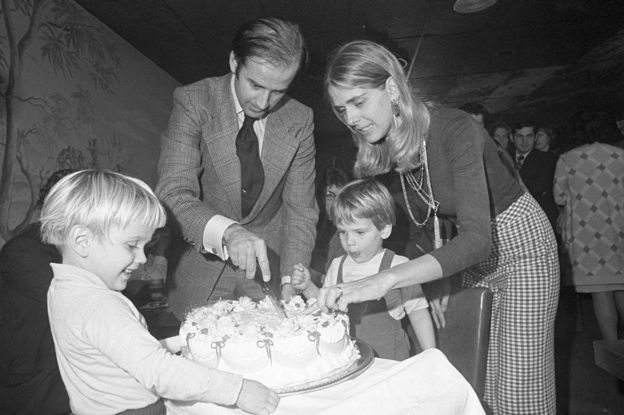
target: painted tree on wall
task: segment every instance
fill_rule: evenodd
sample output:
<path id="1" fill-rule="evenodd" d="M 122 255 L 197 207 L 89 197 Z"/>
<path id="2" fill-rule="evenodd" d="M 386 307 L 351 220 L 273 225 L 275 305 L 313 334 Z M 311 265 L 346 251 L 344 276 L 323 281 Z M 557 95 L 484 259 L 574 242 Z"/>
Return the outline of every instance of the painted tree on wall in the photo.
<path id="1" fill-rule="evenodd" d="M 39 96 L 24 96 L 22 85 L 29 80 L 23 76 L 25 65 L 34 62 L 39 65 L 48 64 L 54 73 L 66 79 L 72 79 L 77 72 L 86 73 L 91 83 L 101 90 L 111 93 L 114 85 L 118 82 L 116 73 L 120 66 L 120 61 L 115 44 L 109 41 L 99 25 L 93 23 L 72 0 L 0 0 L 0 12 L 5 32 L 0 34 L 0 92 L 4 106 L 4 128 L 2 164 L 0 172 L 0 236 L 7 239 L 31 221 L 39 187 L 47 171 L 27 160 L 30 152 L 43 148 L 27 141 L 34 140 L 47 149 L 51 148 L 49 143 L 50 135 L 60 136 L 64 129 L 78 129 L 90 123 L 81 123 L 91 116 L 89 92 L 79 87 L 67 97 L 61 91 L 47 99 Z M 23 220 L 11 230 L 9 222 L 15 177 L 18 172 L 24 175 L 30 188 L 31 202 Z M 66 166 L 69 162 L 79 162 L 84 157 L 70 147 L 45 156 L 53 159 L 57 166 L 79 168 L 87 166 L 83 165 Z M 18 112 L 26 106 L 37 108 L 42 114 L 42 120 L 25 128 L 16 121 Z"/>

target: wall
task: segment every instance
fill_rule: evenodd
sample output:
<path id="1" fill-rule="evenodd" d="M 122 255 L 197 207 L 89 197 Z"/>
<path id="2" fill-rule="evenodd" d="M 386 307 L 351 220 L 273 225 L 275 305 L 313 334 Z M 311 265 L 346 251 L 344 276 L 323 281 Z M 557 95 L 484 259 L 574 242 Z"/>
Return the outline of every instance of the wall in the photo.
<path id="1" fill-rule="evenodd" d="M 3 0 L 0 4 L 3 19 L 0 24 L 0 89 L 2 93 L 0 107 L 0 245 L 23 226 L 36 219 L 35 203 L 41 186 L 52 172 L 62 168 L 106 168 L 141 178 L 151 186 L 155 185 L 160 133 L 165 128 L 171 106 L 171 93 L 179 83 L 72 1 L 46 0 L 34 8 L 26 1 L 16 1 L 20 7 L 7 12 L 6 7 L 14 2 Z"/>

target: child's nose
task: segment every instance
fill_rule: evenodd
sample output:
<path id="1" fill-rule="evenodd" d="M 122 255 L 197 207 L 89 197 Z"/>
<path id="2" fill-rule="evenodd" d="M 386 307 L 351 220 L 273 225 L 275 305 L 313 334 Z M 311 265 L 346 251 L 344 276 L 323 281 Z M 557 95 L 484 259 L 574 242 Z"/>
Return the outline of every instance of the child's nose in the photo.
<path id="1" fill-rule="evenodd" d="M 348 234 L 345 235 L 347 245 L 353 245 L 355 241 L 355 238 Z"/>
<path id="2" fill-rule="evenodd" d="M 135 262 L 140 263 L 138 264 L 143 264 L 147 262 L 147 259 L 144 251 L 142 250 L 137 250 L 138 253 L 137 254 L 135 257 Z"/>

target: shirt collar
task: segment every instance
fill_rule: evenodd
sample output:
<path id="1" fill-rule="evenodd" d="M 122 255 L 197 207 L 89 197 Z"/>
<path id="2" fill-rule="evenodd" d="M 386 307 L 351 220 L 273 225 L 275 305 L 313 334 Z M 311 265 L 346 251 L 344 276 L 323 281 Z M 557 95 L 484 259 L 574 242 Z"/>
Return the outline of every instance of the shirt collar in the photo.
<path id="1" fill-rule="evenodd" d="M 72 281 L 82 286 L 90 286 L 101 289 L 113 291 L 102 281 L 100 277 L 93 273 L 82 268 L 72 265 L 60 263 L 50 263 L 54 273 L 54 279 L 61 281 Z"/>
<path id="2" fill-rule="evenodd" d="M 235 80 L 236 74 L 232 74 L 231 78 L 230 87 L 235 107 L 235 111 L 237 116 L 239 128 L 242 126 L 244 119 L 245 115 L 236 93 L 234 84 Z M 268 115 L 263 118 L 257 121 L 262 124 L 262 130 L 263 132 L 267 121 Z"/>
<path id="3" fill-rule="evenodd" d="M 235 109 L 236 114 L 239 119 L 239 124 L 242 124 L 242 122 L 244 118 L 244 113 L 236 93 L 234 84 L 236 75 L 232 74 L 231 78 L 230 87 L 232 96 L 234 101 Z"/>

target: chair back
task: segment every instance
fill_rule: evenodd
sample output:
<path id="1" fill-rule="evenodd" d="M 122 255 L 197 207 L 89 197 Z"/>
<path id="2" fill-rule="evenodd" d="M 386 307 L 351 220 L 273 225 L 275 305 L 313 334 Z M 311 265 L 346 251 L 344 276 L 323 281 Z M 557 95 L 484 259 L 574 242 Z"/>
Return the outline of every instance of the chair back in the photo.
<path id="1" fill-rule="evenodd" d="M 437 335 L 438 347 L 446 355 L 448 359 L 467 380 L 471 384 L 479 399 L 483 399 L 487 358 L 492 302 L 492 293 L 489 289 L 481 287 L 469 287 L 451 293 L 447 310 L 445 314 L 446 324 L 444 328 L 438 330 Z"/>

